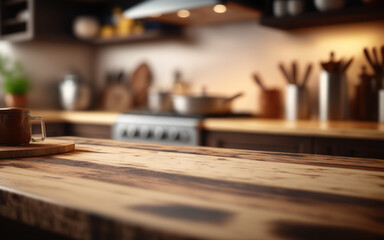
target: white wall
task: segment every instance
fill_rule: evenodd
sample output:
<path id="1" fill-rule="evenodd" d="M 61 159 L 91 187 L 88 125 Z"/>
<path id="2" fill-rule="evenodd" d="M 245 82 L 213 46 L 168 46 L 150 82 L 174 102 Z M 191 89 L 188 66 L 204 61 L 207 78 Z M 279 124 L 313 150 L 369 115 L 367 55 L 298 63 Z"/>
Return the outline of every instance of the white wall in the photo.
<path id="1" fill-rule="evenodd" d="M 188 30 L 189 41 L 165 41 L 109 46 L 101 48 L 97 51 L 97 80 L 100 87 L 103 83 L 105 71 L 118 67 L 123 68 L 131 72 L 140 62 L 145 61 L 149 63 L 155 76 L 155 84 L 160 88 L 166 88 L 170 86 L 173 80 L 173 72 L 176 68 L 181 69 L 186 79 L 192 83 L 194 91 L 198 92 L 203 85 L 207 86 L 209 92 L 230 95 L 242 91 L 246 93 L 245 97 L 236 100 L 234 106 L 236 111 L 258 111 L 257 97 L 259 90 L 251 79 L 251 73 L 256 72 L 260 73 L 267 86 L 284 88 L 285 82 L 276 65 L 281 61 L 287 64 L 296 59 L 302 68 L 299 74 L 303 74 L 303 67 L 309 62 L 315 63 L 315 67 L 309 83 L 313 100 L 313 112 L 317 112 L 317 94 L 318 76 L 320 69 L 319 64 L 320 60 L 328 60 L 330 50 L 336 51 L 336 58 L 343 57 L 348 58 L 353 56 L 355 59 L 348 73 L 351 89 L 355 83 L 362 64 L 366 64 L 363 54 L 363 48 L 384 45 L 384 21 L 321 27 L 292 31 L 284 31 L 260 26 L 253 21 L 192 28 Z"/>
<path id="2" fill-rule="evenodd" d="M 348 73 L 350 80 L 351 89 L 356 80 L 361 65 L 366 63 L 362 51 L 365 46 L 379 46 L 384 44 L 384 21 L 330 26 L 292 31 L 284 31 L 260 26 L 254 21 L 189 28 L 187 32 L 189 37 L 186 41 L 180 40 L 166 40 L 138 43 L 120 44 L 94 48 L 78 45 L 43 43 L 14 44 L 7 47 L 5 43 L 0 43 L 0 52 L 7 51 L 21 60 L 30 74 L 33 81 L 34 88 L 31 93 L 32 107 L 51 108 L 58 105 L 54 102 L 57 97 L 51 91 L 64 71 L 72 66 L 78 68 L 85 77 L 91 80 L 101 89 L 104 85 L 107 70 L 123 68 L 131 74 L 135 67 L 143 61 L 148 62 L 153 72 L 156 87 L 165 88 L 170 86 L 173 80 L 173 73 L 175 69 L 180 69 L 185 77 L 193 86 L 193 91 L 198 92 L 203 85 L 207 86 L 208 92 L 229 95 L 242 91 L 246 93 L 244 97 L 236 100 L 234 106 L 236 111 L 258 111 L 257 98 L 259 90 L 251 79 L 251 73 L 255 71 L 260 73 L 266 83 L 270 87 L 284 88 L 285 82 L 277 67 L 278 61 L 289 63 L 293 60 L 298 60 L 301 67 L 308 62 L 314 63 L 315 67 L 309 83 L 313 100 L 313 111 L 316 112 L 316 106 L 319 65 L 319 60 L 327 60 L 331 50 L 336 51 L 336 57 L 343 57 L 347 58 L 354 56 L 355 60 Z"/>

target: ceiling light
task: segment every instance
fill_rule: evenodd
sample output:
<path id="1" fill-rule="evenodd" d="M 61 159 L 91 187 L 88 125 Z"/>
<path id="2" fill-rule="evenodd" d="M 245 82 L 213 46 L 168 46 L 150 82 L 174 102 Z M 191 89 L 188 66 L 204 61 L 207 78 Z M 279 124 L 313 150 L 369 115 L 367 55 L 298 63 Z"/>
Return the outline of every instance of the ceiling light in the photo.
<path id="1" fill-rule="evenodd" d="M 226 6 L 222 4 L 218 4 L 213 7 L 213 11 L 217 13 L 225 13 L 227 10 Z"/>
<path id="2" fill-rule="evenodd" d="M 181 18 L 188 18 L 190 16 L 190 12 L 187 10 L 180 10 L 177 12 L 177 16 Z"/>

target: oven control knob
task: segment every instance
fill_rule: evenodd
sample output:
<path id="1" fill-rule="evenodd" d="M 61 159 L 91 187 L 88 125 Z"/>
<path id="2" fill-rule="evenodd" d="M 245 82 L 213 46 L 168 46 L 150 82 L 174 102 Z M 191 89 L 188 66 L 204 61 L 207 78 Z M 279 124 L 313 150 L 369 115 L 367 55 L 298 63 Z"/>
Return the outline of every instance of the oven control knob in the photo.
<path id="1" fill-rule="evenodd" d="M 156 127 L 154 130 L 154 138 L 158 140 L 161 140 L 166 138 L 166 134 L 163 128 L 161 127 Z"/>
<path id="2" fill-rule="evenodd" d="M 175 128 L 171 128 L 169 131 L 169 139 L 173 141 L 176 141 L 180 139 L 180 135 L 178 130 Z"/>
<path id="3" fill-rule="evenodd" d="M 149 128 L 146 126 L 142 126 L 140 129 L 140 137 L 143 138 L 147 139 L 151 137 L 151 133 Z"/>
<path id="4" fill-rule="evenodd" d="M 139 137 L 137 136 L 139 136 L 139 132 L 136 126 L 132 125 L 130 125 L 127 130 L 127 134 L 129 138 Z"/>
<path id="5" fill-rule="evenodd" d="M 188 142 L 190 137 L 189 136 L 188 132 L 186 131 L 180 131 L 180 140 L 183 142 Z"/>

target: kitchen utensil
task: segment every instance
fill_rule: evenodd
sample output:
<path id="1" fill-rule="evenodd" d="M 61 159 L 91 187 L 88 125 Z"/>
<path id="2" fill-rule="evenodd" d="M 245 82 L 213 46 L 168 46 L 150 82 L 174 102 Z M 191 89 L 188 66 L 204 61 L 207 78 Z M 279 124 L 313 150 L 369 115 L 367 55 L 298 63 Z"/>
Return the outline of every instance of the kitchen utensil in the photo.
<path id="1" fill-rule="evenodd" d="M 347 72 L 346 71 L 353 61 L 353 57 L 351 58 L 344 64 L 343 63 L 342 70 L 343 72 Z"/>
<path id="2" fill-rule="evenodd" d="M 180 114 L 193 115 L 199 115 L 222 114 L 227 114 L 231 112 L 231 105 L 234 100 L 239 97 L 243 95 L 243 93 L 239 93 L 229 98 L 228 97 L 214 96 L 197 96 L 177 95 L 173 95 L 172 98 L 173 107 L 175 111 Z"/>
<path id="3" fill-rule="evenodd" d="M 253 76 L 254 82 L 260 87 L 262 91 L 266 91 L 267 89 L 264 85 L 258 74 L 254 73 Z"/>
<path id="4" fill-rule="evenodd" d="M 132 76 L 130 86 L 132 97 L 133 102 L 132 103 L 134 108 L 146 108 L 147 106 L 148 95 L 148 91 L 152 81 L 152 74 L 149 67 L 147 63 L 141 63 L 136 69 L 133 73 Z"/>
<path id="5" fill-rule="evenodd" d="M 125 112 L 130 110 L 132 106 L 132 95 L 128 85 L 125 80 L 125 74 L 123 70 L 118 71 L 111 71 L 107 73 L 107 83 L 106 87 L 103 92 L 101 107 L 103 110 L 117 112 Z"/>
<path id="6" fill-rule="evenodd" d="M 378 121 L 381 123 L 384 123 L 384 89 L 380 89 L 379 92 L 379 103 L 378 105 L 379 117 Z"/>
<path id="7" fill-rule="evenodd" d="M 319 99 L 319 117 L 321 121 L 334 120 L 347 120 L 349 116 L 349 107 L 348 96 L 347 81 L 345 73 L 338 73 L 330 72 L 322 70 L 320 74 Z"/>
<path id="8" fill-rule="evenodd" d="M 304 77 L 302 81 L 301 87 L 305 87 L 309 78 L 312 68 L 312 64 L 310 62 L 307 66 L 306 71 Z"/>
<path id="9" fill-rule="evenodd" d="M 345 5 L 346 1 L 344 0 L 314 0 L 314 3 L 317 9 L 324 12 L 337 10 L 342 9 Z"/>
<path id="10" fill-rule="evenodd" d="M 356 88 L 355 100 L 355 105 L 354 110 L 355 108 L 356 119 L 366 121 L 377 121 L 378 115 L 378 90 L 377 81 L 374 76 L 367 74 L 365 65 L 362 68 L 362 72 L 359 76 L 358 81 Z"/>
<path id="11" fill-rule="evenodd" d="M 309 97 L 307 89 L 305 87 L 299 86 L 295 84 L 289 84 L 286 89 L 285 110 L 285 119 L 289 121 L 294 121 L 300 119 L 308 119 L 310 114 L 309 111 Z"/>
<path id="12" fill-rule="evenodd" d="M 74 72 L 70 72 L 65 74 L 62 81 L 59 84 L 59 93 L 61 105 L 64 110 L 72 110 L 70 111 L 79 110 L 83 110 L 87 109 L 90 105 L 91 101 L 91 90 L 88 84 L 83 81 L 78 73 Z"/>
<path id="13" fill-rule="evenodd" d="M 160 92 L 153 92 L 149 93 L 148 98 L 148 107 L 150 111 L 155 112 L 170 112 L 172 109 L 172 105 L 171 94 L 168 92 L 164 92 L 158 91 Z"/>
<path id="14" fill-rule="evenodd" d="M 292 81 L 290 81 L 294 84 L 297 84 L 297 64 L 294 60 L 292 63 L 292 79 L 291 77 Z"/>
<path id="15" fill-rule="evenodd" d="M 279 68 L 281 71 L 288 84 L 293 83 L 292 79 L 291 78 L 285 68 L 283 64 L 281 62 L 279 65 Z"/>
<path id="16" fill-rule="evenodd" d="M 280 118 L 282 113 L 282 102 L 281 91 L 278 89 L 268 89 L 268 90 L 260 92 L 258 104 L 259 104 L 259 116 L 263 118 Z"/>
<path id="17" fill-rule="evenodd" d="M 303 0 L 288 0 L 287 5 L 287 11 L 289 15 L 294 16 L 298 15 L 304 12 L 305 6 L 305 1 Z"/>
<path id="18" fill-rule="evenodd" d="M 49 139 L 42 143 L 31 143 L 26 145 L 18 146 L 0 146 L 0 159 L 17 158 L 33 157 L 40 156 L 56 154 L 69 152 L 75 150 L 75 143 L 69 141 L 51 140 Z"/>
<path id="19" fill-rule="evenodd" d="M 30 110 L 22 108 L 0 108 L 0 144 L 5 145 L 19 145 L 28 144 L 30 141 L 35 142 L 40 142 L 44 141 L 46 136 L 44 120 L 40 117 L 36 117 L 30 116 Z M 36 137 L 32 136 L 31 131 L 31 120 L 39 120 L 41 124 L 41 137 Z"/>
<path id="20" fill-rule="evenodd" d="M 381 74 L 383 72 L 383 68 L 378 59 L 378 58 L 375 47 L 374 49 L 373 47 L 373 57 L 370 55 L 367 48 L 364 48 L 364 54 L 370 65 L 376 74 Z"/>
<path id="21" fill-rule="evenodd" d="M 273 5 L 273 12 L 275 17 L 282 17 L 287 15 L 287 10 L 288 12 L 287 5 L 287 1 L 285 0 L 274 0 Z"/>

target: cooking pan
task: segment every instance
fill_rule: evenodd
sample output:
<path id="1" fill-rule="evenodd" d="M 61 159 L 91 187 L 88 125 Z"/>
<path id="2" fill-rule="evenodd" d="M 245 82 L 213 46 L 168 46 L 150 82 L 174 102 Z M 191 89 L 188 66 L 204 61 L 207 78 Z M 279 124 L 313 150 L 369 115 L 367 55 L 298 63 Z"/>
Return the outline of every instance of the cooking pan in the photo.
<path id="1" fill-rule="evenodd" d="M 231 112 L 231 105 L 233 100 L 243 95 L 243 93 L 239 93 L 231 97 L 208 96 L 204 95 L 200 96 L 173 95 L 172 98 L 173 107 L 175 112 L 180 114 L 191 115 L 208 115 L 227 114 Z"/>

